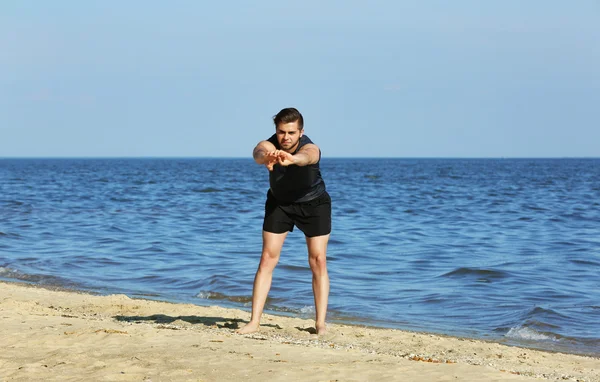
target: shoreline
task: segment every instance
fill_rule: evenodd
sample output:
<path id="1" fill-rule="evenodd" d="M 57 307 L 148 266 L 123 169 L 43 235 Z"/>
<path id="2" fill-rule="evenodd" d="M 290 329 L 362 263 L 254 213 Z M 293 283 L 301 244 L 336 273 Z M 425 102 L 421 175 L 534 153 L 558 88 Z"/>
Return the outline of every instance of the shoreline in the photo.
<path id="1" fill-rule="evenodd" d="M 130 381 L 183 380 L 331 380 L 529 380 L 535 379 L 590 381 L 600 381 L 600 358 L 504 345 L 496 342 L 390 329 L 341 324 L 328 324 L 330 333 L 322 338 L 312 334 L 313 320 L 265 314 L 260 332 L 247 335 L 237 335 L 234 330 L 249 319 L 250 313 L 237 309 L 160 301 L 116 295 L 103 295 L 57 287 L 15 282 L 0 281 L 0 312 L 3 322 L 0 339 L 6 349 L 0 356 L 0 380 L 76 380 L 84 374 L 86 380 L 126 380 Z"/>
<path id="2" fill-rule="evenodd" d="M 524 339 L 520 341 L 501 336 L 493 337 L 477 336 L 473 335 L 431 330 L 419 328 L 414 329 L 403 327 L 398 327 L 390 323 L 383 322 L 379 325 L 375 322 L 355 316 L 355 322 L 349 315 L 344 318 L 338 318 L 329 313 L 333 318 L 327 321 L 333 324 L 364 328 L 397 330 L 403 332 L 454 338 L 468 341 L 472 340 L 492 343 L 529 350 L 535 350 L 552 353 L 558 353 L 600 358 L 600 348 L 596 352 L 576 351 L 571 348 L 558 345 L 553 349 L 533 342 L 529 347 Z M 92 289 L 79 288 L 75 286 L 65 286 L 58 284 L 41 284 L 25 280 L 0 278 L 0 283 L 21 284 L 44 289 L 103 296 L 120 294 L 125 295 L 132 299 L 136 299 L 177 304 L 190 304 L 202 307 L 218 306 L 227 309 L 246 311 L 235 304 L 219 299 L 201 299 L 197 302 L 186 299 L 169 299 L 159 295 L 136 293 L 129 293 L 125 291 L 100 291 Z M 264 313 L 274 316 L 288 318 L 296 318 L 310 320 L 312 316 L 302 317 L 294 317 L 296 314 L 285 311 L 279 311 L 265 308 Z"/>

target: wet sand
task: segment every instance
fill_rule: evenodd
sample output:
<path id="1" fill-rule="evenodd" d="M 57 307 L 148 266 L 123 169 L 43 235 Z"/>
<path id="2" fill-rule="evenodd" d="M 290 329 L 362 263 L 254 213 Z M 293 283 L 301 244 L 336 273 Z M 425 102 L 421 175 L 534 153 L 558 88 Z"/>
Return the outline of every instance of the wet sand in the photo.
<path id="1" fill-rule="evenodd" d="M 600 359 L 596 358 L 512 347 L 490 342 L 394 330 L 330 324 L 328 336 L 316 337 L 312 320 L 265 315 L 260 333 L 245 335 L 236 334 L 235 330 L 249 320 L 249 313 L 240 310 L 133 299 L 123 295 L 100 296 L 70 291 L 52 290 L 24 284 L 0 282 L 0 381 L 304 381 L 508 381 L 545 380 L 600 381 Z"/>

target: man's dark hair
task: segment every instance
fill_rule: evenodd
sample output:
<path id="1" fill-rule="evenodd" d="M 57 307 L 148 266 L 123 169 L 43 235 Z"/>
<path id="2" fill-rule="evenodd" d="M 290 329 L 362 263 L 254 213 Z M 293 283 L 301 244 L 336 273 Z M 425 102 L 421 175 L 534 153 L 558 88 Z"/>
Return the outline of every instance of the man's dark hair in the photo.
<path id="1" fill-rule="evenodd" d="M 304 123 L 302 114 L 298 110 L 294 108 L 283 108 L 278 114 L 273 117 L 274 123 L 276 127 L 280 124 L 292 123 L 297 121 L 298 123 L 299 130 L 303 130 L 303 125 Z"/>

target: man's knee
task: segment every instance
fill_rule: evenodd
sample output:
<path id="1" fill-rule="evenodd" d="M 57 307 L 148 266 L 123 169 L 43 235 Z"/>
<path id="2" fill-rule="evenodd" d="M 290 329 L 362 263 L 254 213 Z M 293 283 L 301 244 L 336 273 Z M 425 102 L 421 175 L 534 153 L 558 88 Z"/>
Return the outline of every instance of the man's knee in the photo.
<path id="1" fill-rule="evenodd" d="M 260 269 L 271 269 L 275 267 L 278 262 L 279 258 L 279 254 L 269 251 L 263 251 L 261 258 L 261 260 L 259 266 Z"/>
<path id="2" fill-rule="evenodd" d="M 311 254 L 309 257 L 309 262 L 311 269 L 315 270 L 319 270 L 327 268 L 326 267 L 326 257 L 325 253 L 318 253 L 316 254 Z"/>

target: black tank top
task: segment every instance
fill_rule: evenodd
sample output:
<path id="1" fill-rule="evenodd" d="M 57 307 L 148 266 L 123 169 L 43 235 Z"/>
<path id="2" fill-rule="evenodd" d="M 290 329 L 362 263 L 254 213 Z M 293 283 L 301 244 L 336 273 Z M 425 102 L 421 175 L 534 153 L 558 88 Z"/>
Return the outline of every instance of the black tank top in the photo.
<path id="1" fill-rule="evenodd" d="M 291 165 L 289 166 L 283 166 L 275 164 L 273 170 L 269 172 L 270 190 L 271 194 L 281 203 L 299 203 L 309 201 L 318 197 L 326 191 L 325 184 L 321 176 L 319 165 L 321 153 L 319 151 L 319 161 L 315 164 L 304 166 Z M 304 135 L 300 138 L 299 144 L 296 150 L 293 154 L 296 154 L 304 145 L 313 143 L 308 136 Z M 281 149 L 278 142 L 275 134 L 268 139 L 278 150 Z"/>

